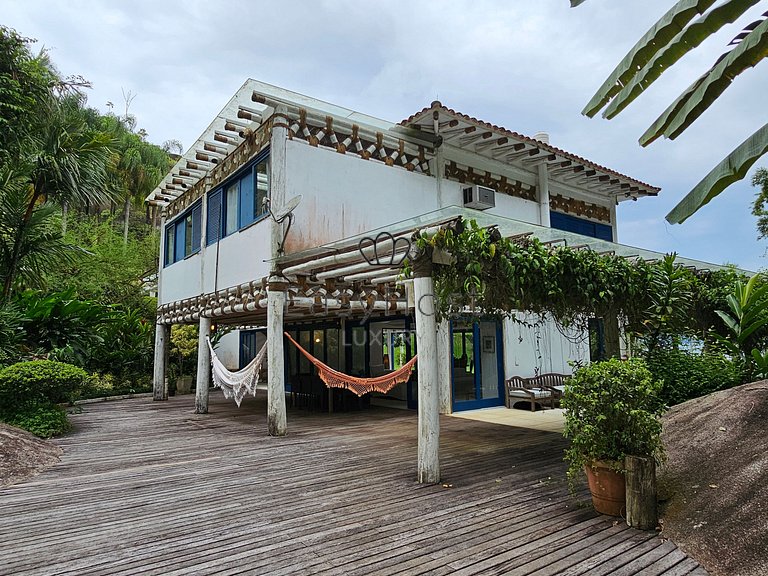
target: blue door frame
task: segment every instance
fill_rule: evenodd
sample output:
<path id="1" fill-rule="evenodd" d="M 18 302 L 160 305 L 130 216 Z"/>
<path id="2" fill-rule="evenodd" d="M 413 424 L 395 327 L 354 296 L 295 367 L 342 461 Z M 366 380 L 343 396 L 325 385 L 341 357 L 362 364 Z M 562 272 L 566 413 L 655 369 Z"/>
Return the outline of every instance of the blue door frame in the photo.
<path id="1" fill-rule="evenodd" d="M 498 390 L 497 398 L 482 398 L 482 346 L 479 321 L 472 322 L 474 354 L 473 352 L 475 399 L 456 401 L 453 354 L 454 332 L 454 324 L 451 320 L 450 327 L 450 347 L 451 371 L 452 411 L 460 411 L 499 406 L 504 405 L 504 396 L 503 381 L 504 377 L 503 362 L 503 336 L 500 323 L 496 322 L 495 339 L 495 348 L 497 368 Z"/>

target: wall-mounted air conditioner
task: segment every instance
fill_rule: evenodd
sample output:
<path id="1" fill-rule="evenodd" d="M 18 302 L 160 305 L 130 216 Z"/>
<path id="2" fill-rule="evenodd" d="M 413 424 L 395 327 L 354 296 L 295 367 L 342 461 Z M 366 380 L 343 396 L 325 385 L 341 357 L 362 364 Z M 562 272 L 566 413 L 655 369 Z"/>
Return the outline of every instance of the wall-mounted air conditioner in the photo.
<path id="1" fill-rule="evenodd" d="M 463 187 L 463 203 L 465 207 L 481 210 L 483 210 L 495 207 L 495 190 L 481 185 L 473 185 L 469 186 Z"/>

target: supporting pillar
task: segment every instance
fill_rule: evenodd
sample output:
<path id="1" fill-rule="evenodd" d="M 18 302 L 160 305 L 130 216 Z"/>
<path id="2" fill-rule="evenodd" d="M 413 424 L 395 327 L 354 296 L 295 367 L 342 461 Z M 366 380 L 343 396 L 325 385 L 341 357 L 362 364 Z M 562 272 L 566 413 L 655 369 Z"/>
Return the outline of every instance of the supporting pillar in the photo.
<path id="1" fill-rule="evenodd" d="M 284 436 L 287 432 L 287 426 L 284 371 L 284 325 L 283 318 L 285 303 L 285 290 L 287 285 L 281 277 L 272 276 L 268 282 L 267 332 L 268 385 L 267 410 L 268 432 L 271 436 Z"/>
<path id="2" fill-rule="evenodd" d="M 199 322 L 198 354 L 197 367 L 195 406 L 195 414 L 204 414 L 208 413 L 208 406 L 211 368 L 211 354 L 206 340 L 209 336 L 211 331 L 211 319 L 201 316 Z"/>
<path id="3" fill-rule="evenodd" d="M 437 349 L 437 329 L 434 305 L 434 283 L 431 275 L 432 271 L 431 255 L 427 253 L 414 261 L 414 291 L 418 357 L 418 456 L 417 475 L 419 483 L 436 483 L 440 481 L 439 453 L 439 393 Z"/>
<path id="4" fill-rule="evenodd" d="M 539 214 L 540 226 L 551 227 L 550 219 L 549 196 L 549 184 L 548 171 L 546 163 L 539 163 L 537 169 L 537 184 L 538 192 Z M 547 144 L 549 143 L 549 135 L 545 132 L 539 132 L 534 135 L 534 139 Z"/>
<path id="5" fill-rule="evenodd" d="M 168 348 L 170 337 L 170 326 L 158 323 L 156 327 L 154 358 L 153 395 L 153 400 L 158 401 L 167 400 L 168 396 L 166 382 Z"/>
<path id="6" fill-rule="evenodd" d="M 539 201 L 540 223 L 541 226 L 550 227 L 550 210 L 549 203 L 550 199 L 549 188 L 548 170 L 545 163 L 540 163 L 538 166 L 538 183 Z"/>
<path id="7" fill-rule="evenodd" d="M 437 326 L 437 351 L 438 369 L 439 395 L 439 414 L 452 414 L 452 348 L 450 340 L 450 322 L 444 318 Z"/>

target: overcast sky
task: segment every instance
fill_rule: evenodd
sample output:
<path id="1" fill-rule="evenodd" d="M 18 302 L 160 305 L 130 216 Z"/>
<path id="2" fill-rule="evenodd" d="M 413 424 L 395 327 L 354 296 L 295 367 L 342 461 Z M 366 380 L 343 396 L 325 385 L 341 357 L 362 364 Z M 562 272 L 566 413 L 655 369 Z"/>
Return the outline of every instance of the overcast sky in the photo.
<path id="1" fill-rule="evenodd" d="M 659 196 L 619 205 L 619 242 L 717 263 L 733 263 L 752 270 L 766 267 L 766 241 L 758 241 L 750 206 L 756 190 L 746 181 L 732 187 L 682 225 L 669 226 L 663 217 L 717 162 L 765 122 L 768 62 L 744 73 L 698 121 L 675 141 L 658 141 L 643 150 L 637 139 L 674 98 L 711 64 L 738 30 L 729 28 L 707 41 L 702 50 L 687 56 L 614 121 L 582 117 L 580 110 L 635 41 L 671 6 L 673 0 L 591 0 L 572 10 L 567 0 L 366 1 L 358 0 L 203 1 L 139 0 L 84 1 L 0 0 L 0 22 L 46 47 L 63 75 L 80 74 L 93 83 L 88 104 L 106 113 L 106 102 L 113 102 L 117 113 L 125 108 L 123 92 L 135 95 L 129 109 L 154 144 L 175 138 L 188 148 L 246 79 L 250 77 L 391 121 L 400 121 L 437 99 L 450 108 L 527 135 L 546 130 L 553 145 L 662 188 Z M 768 166 L 768 156 L 756 165 Z"/>

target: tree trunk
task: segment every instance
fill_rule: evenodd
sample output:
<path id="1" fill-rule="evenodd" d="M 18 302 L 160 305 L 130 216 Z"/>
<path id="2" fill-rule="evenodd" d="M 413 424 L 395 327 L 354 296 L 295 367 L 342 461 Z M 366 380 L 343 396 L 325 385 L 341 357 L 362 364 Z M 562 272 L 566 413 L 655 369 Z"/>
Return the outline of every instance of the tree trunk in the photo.
<path id="1" fill-rule="evenodd" d="M 654 457 L 647 457 L 627 456 L 625 460 L 626 476 L 626 520 L 628 525 L 643 530 L 654 530 L 658 524 L 656 480 L 656 469 Z"/>
<path id="2" fill-rule="evenodd" d="M 67 231 L 67 226 L 68 206 L 68 202 L 66 199 L 62 201 L 62 236 L 65 236 Z"/>
<path id="3" fill-rule="evenodd" d="M 130 219 L 131 197 L 127 196 L 125 200 L 124 209 L 124 217 L 123 240 L 124 246 L 127 246 L 128 242 L 129 224 Z"/>

